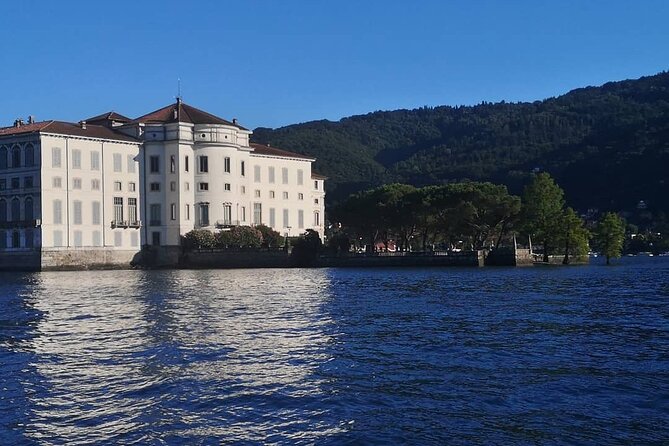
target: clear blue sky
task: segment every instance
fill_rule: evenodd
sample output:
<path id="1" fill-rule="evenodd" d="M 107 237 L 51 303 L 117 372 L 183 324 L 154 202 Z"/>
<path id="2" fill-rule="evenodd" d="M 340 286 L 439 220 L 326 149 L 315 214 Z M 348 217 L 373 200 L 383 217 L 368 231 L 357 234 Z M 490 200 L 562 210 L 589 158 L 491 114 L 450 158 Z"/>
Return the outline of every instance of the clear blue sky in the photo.
<path id="1" fill-rule="evenodd" d="M 272 127 L 318 119 L 333 119 L 371 111 L 424 106 L 471 104 L 487 101 L 527 101 L 558 95 L 578 87 L 652 74 L 669 68 L 669 1 L 502 0 L 348 1 L 292 0 L 176 1 L 13 1 L 0 4 L 0 126 L 11 125 L 15 118 L 36 115 L 38 120 L 55 119 L 76 121 L 112 109 L 133 118 L 172 102 L 176 93 L 178 76 L 182 81 L 182 92 L 185 102 L 229 119 L 236 117 L 247 127 L 267 126 Z"/>

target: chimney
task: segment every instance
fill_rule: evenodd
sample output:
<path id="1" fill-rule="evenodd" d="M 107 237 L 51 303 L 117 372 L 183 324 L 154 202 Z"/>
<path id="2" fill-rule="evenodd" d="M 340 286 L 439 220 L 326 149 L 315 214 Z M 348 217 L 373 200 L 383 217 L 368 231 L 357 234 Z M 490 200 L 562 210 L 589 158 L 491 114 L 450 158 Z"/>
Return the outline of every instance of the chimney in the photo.
<path id="1" fill-rule="evenodd" d="M 237 118 L 233 118 L 232 123 L 236 125 L 237 123 Z"/>
<path id="2" fill-rule="evenodd" d="M 82 129 L 84 129 L 85 131 L 86 127 L 86 121 L 80 121 L 81 130 Z"/>
<path id="3" fill-rule="evenodd" d="M 28 118 L 28 124 L 34 124 L 35 122 L 35 117 L 34 115 L 30 115 Z"/>
<path id="4" fill-rule="evenodd" d="M 16 119 L 14 122 L 14 127 L 20 127 L 22 124 L 22 120 L 20 119 Z"/>

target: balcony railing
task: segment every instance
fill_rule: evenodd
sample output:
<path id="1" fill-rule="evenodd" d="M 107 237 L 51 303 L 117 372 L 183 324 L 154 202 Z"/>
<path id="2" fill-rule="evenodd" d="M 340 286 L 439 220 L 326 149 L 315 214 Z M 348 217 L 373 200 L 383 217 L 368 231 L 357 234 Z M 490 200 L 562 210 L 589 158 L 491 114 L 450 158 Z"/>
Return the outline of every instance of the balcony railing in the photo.
<path id="1" fill-rule="evenodd" d="M 216 228 L 226 228 L 240 225 L 240 221 L 238 220 L 230 220 L 224 219 L 222 220 L 217 220 L 216 223 Z"/>
<path id="2" fill-rule="evenodd" d="M 33 228 L 41 226 L 41 219 L 33 219 L 29 220 L 8 221 L 0 222 L 0 229 L 19 228 Z"/>
<path id="3" fill-rule="evenodd" d="M 111 223 L 111 227 L 112 229 L 119 228 L 140 228 L 141 226 L 141 221 L 119 221 L 113 220 Z"/>

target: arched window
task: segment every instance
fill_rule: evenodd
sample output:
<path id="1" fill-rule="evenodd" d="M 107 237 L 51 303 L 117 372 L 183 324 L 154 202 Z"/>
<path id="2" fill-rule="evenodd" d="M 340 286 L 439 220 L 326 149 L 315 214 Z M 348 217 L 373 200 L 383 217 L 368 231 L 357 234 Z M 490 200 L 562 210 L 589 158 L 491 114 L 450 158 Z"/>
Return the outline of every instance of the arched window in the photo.
<path id="1" fill-rule="evenodd" d="M 8 152 L 7 148 L 3 146 L 4 147 L 0 147 L 0 169 L 6 169 L 8 166 Z"/>
<path id="2" fill-rule="evenodd" d="M 14 146 L 12 150 L 12 167 L 16 168 L 21 166 L 21 152 L 20 147 L 16 146 Z"/>
<path id="3" fill-rule="evenodd" d="M 25 166 L 29 167 L 34 165 L 34 148 L 32 144 L 28 144 L 25 148 L 25 153 L 24 158 Z"/>
<path id="4" fill-rule="evenodd" d="M 0 222 L 7 222 L 7 201 L 4 199 L 0 199 Z"/>
<path id="5" fill-rule="evenodd" d="M 26 229 L 25 232 L 25 247 L 28 248 L 32 248 L 34 245 L 34 233 L 32 229 Z"/>
<path id="6" fill-rule="evenodd" d="M 34 218 L 34 211 L 33 200 L 31 197 L 27 197 L 24 202 L 24 220 L 33 220 Z"/>
<path id="7" fill-rule="evenodd" d="M 13 231 L 12 234 L 12 248 L 20 248 L 20 235 L 19 231 Z"/>
<path id="8" fill-rule="evenodd" d="M 19 221 L 21 220 L 20 213 L 20 200 L 17 198 L 13 198 L 11 202 L 11 221 Z"/>
<path id="9" fill-rule="evenodd" d="M 7 247 L 7 235 L 6 231 L 2 230 L 0 230 L 0 249 L 6 249 Z"/>

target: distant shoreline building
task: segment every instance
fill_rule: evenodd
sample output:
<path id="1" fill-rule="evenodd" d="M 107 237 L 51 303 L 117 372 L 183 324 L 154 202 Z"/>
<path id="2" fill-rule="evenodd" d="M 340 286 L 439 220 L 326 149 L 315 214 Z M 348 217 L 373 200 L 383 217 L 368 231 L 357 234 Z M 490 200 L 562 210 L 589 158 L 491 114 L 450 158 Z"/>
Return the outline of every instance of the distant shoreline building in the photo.
<path id="1" fill-rule="evenodd" d="M 145 245 L 168 247 L 180 246 L 182 235 L 196 228 L 223 230 L 232 226 L 265 224 L 285 235 L 296 236 L 310 228 L 324 235 L 324 177 L 311 171 L 315 158 L 248 141 L 252 132 L 238 124 L 236 120 L 228 121 L 178 101 L 134 120 L 112 111 L 77 123 L 51 121 L 17 120 L 12 127 L 0 128 L 0 268 L 54 268 L 72 265 L 128 265 Z"/>

